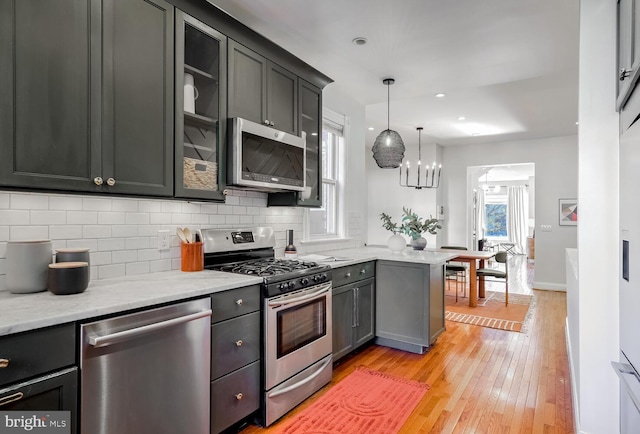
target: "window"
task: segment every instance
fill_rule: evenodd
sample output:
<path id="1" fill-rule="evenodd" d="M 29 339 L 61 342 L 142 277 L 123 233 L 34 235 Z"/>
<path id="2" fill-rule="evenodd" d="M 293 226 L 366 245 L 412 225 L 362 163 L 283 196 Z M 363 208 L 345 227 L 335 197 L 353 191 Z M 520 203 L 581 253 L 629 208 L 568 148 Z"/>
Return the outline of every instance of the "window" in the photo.
<path id="1" fill-rule="evenodd" d="M 323 108 L 322 157 L 322 207 L 309 209 L 307 215 L 307 239 L 312 240 L 334 238 L 340 238 L 344 236 L 341 199 L 341 194 L 344 179 L 342 166 L 344 150 L 344 131 L 345 117 Z"/>
<path id="2" fill-rule="evenodd" d="M 486 230 L 485 234 L 487 238 L 500 239 L 508 239 L 507 226 L 507 196 L 503 194 L 499 195 L 493 194 L 487 194 L 485 198 L 485 222 Z"/>

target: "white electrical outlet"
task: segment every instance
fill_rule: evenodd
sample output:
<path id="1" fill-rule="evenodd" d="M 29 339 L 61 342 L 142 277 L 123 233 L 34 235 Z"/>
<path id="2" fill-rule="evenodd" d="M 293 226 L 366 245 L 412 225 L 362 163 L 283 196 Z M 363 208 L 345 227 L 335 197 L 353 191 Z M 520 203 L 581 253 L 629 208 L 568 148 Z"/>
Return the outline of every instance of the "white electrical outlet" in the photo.
<path id="1" fill-rule="evenodd" d="M 544 232 L 551 232 L 552 230 L 552 226 L 550 225 L 541 225 L 541 231 Z"/>
<path id="2" fill-rule="evenodd" d="M 170 231 L 168 230 L 158 230 L 158 250 L 169 250 L 170 248 Z"/>

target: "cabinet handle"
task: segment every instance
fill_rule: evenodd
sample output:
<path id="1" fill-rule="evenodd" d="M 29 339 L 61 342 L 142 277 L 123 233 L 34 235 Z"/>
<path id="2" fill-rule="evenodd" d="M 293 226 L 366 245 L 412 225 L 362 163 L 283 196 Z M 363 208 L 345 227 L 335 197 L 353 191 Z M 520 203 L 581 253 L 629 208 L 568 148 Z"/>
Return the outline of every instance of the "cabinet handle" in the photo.
<path id="1" fill-rule="evenodd" d="M 20 392 L 11 395 L 9 395 L 3 398 L 0 398 L 0 407 L 16 401 L 18 401 L 24 397 L 24 393 Z"/>
<path id="2" fill-rule="evenodd" d="M 268 126 L 270 125 L 270 121 L 265 119 L 264 122 L 264 124 Z"/>
<path id="3" fill-rule="evenodd" d="M 107 185 L 110 186 L 114 186 L 116 182 L 114 178 L 111 177 L 107 179 Z"/>
<path id="4" fill-rule="evenodd" d="M 272 121 L 271 121 L 268 123 L 270 124 L 268 125 L 273 127 L 274 126 L 274 122 Z"/>
<path id="5" fill-rule="evenodd" d="M 356 312 L 355 319 L 356 327 L 359 327 L 359 288 L 355 288 L 356 300 Z"/>
<path id="6" fill-rule="evenodd" d="M 357 297 L 356 292 L 357 288 L 352 289 L 352 328 L 355 328 L 357 325 L 356 321 L 357 309 Z"/>
<path id="7" fill-rule="evenodd" d="M 345 274 L 345 277 L 349 278 L 350 276 L 351 278 L 351 273 L 349 272 Z"/>
<path id="8" fill-rule="evenodd" d="M 242 399 L 243 398 L 243 394 L 241 393 L 236 394 L 235 396 L 238 401 Z"/>
<path id="9" fill-rule="evenodd" d="M 100 186 L 103 184 L 103 179 L 100 177 L 95 177 L 94 180 L 93 179 L 95 185 Z"/>
<path id="10" fill-rule="evenodd" d="M 243 305 L 243 299 L 239 299 L 235 301 L 236 305 L 241 306 Z"/>
<path id="11" fill-rule="evenodd" d="M 0 358 L 0 369 L 3 368 L 7 368 L 9 365 L 9 360 L 7 359 L 2 358 L 1 360 Z"/>
<path id="12" fill-rule="evenodd" d="M 631 75 L 631 69 L 629 69 L 621 68 L 619 74 L 619 80 L 622 81 L 623 81 Z"/>
<path id="13" fill-rule="evenodd" d="M 243 341 L 241 340 L 239 340 L 235 342 L 235 344 L 237 347 L 241 347 L 243 345 Z"/>

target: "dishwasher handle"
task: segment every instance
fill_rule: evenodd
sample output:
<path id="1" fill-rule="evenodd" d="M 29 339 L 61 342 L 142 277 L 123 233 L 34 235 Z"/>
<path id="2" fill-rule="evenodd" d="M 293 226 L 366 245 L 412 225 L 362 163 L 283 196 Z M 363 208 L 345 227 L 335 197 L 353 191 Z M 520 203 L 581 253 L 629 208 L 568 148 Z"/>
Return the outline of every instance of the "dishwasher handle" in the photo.
<path id="1" fill-rule="evenodd" d="M 129 340 L 143 334 L 149 333 L 201 318 L 212 316 L 212 309 L 207 309 L 202 311 L 168 320 L 150 324 L 102 336 L 92 336 L 88 338 L 89 344 L 94 347 L 99 348 Z"/>

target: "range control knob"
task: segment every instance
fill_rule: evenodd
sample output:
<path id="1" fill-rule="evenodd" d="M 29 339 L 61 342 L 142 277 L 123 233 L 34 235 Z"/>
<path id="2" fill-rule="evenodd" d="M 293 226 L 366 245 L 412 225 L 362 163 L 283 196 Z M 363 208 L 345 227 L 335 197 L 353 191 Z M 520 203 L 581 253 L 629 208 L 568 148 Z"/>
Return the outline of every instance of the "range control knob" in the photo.
<path id="1" fill-rule="evenodd" d="M 321 281 L 322 280 L 321 275 L 314 275 L 313 277 L 313 281 L 316 282 L 316 283 Z"/>
<path id="2" fill-rule="evenodd" d="M 281 291 L 287 290 L 289 286 L 287 282 L 283 282 L 278 285 L 278 289 Z"/>
<path id="3" fill-rule="evenodd" d="M 300 280 L 300 283 L 303 285 L 307 285 L 309 283 L 309 279 L 305 277 Z"/>

